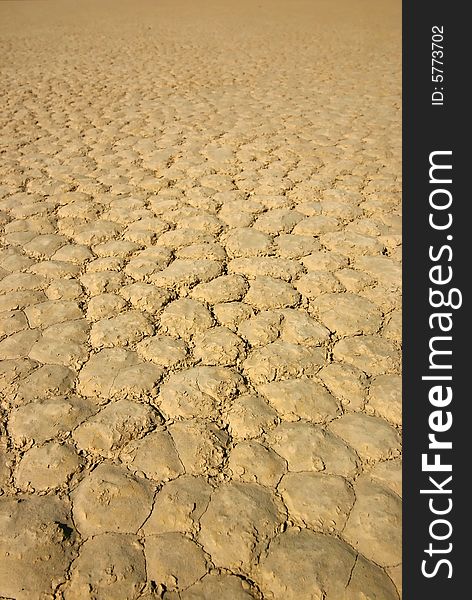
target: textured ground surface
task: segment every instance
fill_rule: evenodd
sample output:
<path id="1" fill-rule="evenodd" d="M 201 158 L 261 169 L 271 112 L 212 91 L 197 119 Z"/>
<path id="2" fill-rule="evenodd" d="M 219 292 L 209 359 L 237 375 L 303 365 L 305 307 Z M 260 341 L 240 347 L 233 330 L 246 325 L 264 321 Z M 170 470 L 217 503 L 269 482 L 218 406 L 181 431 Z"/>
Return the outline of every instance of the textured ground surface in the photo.
<path id="1" fill-rule="evenodd" d="M 0 330 L 1 435 L 0 473 L 0 597 L 17 599 L 114 600 L 165 598 L 169 600 L 397 600 L 400 596 L 400 344 L 401 340 L 400 115 L 400 38 L 398 2 L 369 0 L 220 2 L 207 0 L 155 2 L 0 2 L 1 37 Z"/>

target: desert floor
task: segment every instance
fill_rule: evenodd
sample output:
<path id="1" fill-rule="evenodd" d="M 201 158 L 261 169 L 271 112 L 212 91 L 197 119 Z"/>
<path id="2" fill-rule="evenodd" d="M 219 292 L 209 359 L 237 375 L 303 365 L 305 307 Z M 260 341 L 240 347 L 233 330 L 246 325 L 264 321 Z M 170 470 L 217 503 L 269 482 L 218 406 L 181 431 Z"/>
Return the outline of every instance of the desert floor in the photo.
<path id="1" fill-rule="evenodd" d="M 400 3 L 396 0 L 199 0 L 62 2 L 0 1 L 1 106 L 0 257 L 0 453 L 0 597 L 18 599 L 115 600 L 164 598 L 168 600 L 399 600 L 401 592 L 401 464 L 400 460 L 401 222 Z"/>

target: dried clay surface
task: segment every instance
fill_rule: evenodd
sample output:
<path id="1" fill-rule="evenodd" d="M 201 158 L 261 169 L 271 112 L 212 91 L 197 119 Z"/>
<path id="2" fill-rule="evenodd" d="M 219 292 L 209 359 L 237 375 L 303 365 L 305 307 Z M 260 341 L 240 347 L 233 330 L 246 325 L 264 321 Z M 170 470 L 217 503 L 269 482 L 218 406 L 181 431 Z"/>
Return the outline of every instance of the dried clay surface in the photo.
<path id="1" fill-rule="evenodd" d="M 400 600 L 401 402 L 400 3 L 396 0 L 180 0 L 28 1 L 0 3 L 1 110 L 0 116 L 0 599 L 30 600 Z"/>

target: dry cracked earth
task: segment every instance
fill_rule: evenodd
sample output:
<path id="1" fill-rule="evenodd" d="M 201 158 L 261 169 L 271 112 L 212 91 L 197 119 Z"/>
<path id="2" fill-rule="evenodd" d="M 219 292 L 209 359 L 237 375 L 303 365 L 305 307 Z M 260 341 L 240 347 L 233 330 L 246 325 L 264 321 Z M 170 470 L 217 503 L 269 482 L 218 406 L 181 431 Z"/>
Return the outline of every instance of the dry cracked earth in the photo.
<path id="1" fill-rule="evenodd" d="M 0 301 L 0 597 L 21 600 L 264 600 L 399 600 L 401 593 L 401 428 L 400 379 L 401 309 L 400 14 L 397 0 L 298 0 L 82 2 L 29 1 L 0 3 L 1 64 Z"/>

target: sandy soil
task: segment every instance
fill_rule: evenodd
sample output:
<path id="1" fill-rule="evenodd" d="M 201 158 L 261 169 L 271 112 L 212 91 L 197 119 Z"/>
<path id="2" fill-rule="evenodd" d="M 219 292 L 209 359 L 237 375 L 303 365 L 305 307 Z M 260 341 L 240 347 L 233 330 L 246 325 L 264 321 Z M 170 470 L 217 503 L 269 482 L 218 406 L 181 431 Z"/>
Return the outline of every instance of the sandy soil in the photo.
<path id="1" fill-rule="evenodd" d="M 168 600 L 398 600 L 401 593 L 400 346 L 401 342 L 400 21 L 399 0 L 237 0 L 100 2 L 0 1 L 1 110 L 0 255 L 0 489 L 0 597 L 17 599 L 116 600 L 164 598 Z"/>

